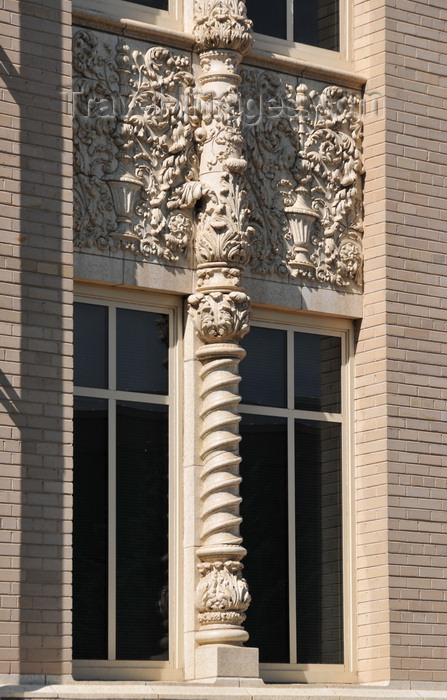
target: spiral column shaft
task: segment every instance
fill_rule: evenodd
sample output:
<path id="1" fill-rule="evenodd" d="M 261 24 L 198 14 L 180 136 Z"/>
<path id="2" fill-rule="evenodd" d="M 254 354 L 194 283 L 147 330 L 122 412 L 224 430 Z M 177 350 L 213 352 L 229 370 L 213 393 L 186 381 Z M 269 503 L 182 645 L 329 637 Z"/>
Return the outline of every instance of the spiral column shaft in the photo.
<path id="1" fill-rule="evenodd" d="M 199 79 L 198 103 L 202 105 L 200 125 L 195 132 L 200 154 L 201 209 L 198 213 L 195 246 L 197 265 L 197 292 L 189 298 L 189 309 L 202 344 L 195 354 L 201 363 L 201 475 L 201 527 L 199 552 L 201 579 L 197 588 L 197 606 L 201 627 L 195 636 L 199 645 L 222 644 L 240 645 L 249 638 L 242 626 L 250 600 L 247 584 L 242 577 L 242 559 L 246 553 L 240 536 L 239 455 L 239 363 L 246 353 L 237 343 L 249 331 L 249 301 L 240 282 L 249 257 L 248 209 L 245 204 L 244 171 L 247 165 L 242 152 L 242 135 L 239 108 L 239 64 L 243 55 L 252 45 L 251 21 L 247 20 L 244 3 L 237 0 L 195 0 L 194 13 L 196 48 L 200 58 L 201 71 Z"/>
<path id="2" fill-rule="evenodd" d="M 236 345 L 229 345 L 224 349 L 228 357 L 222 357 L 222 349 L 216 345 L 199 351 L 199 356 L 204 363 L 201 373 L 202 386 L 201 393 L 202 406 L 201 410 L 202 428 L 201 433 L 202 445 L 201 456 L 203 463 L 201 475 L 202 484 L 201 493 L 202 508 L 201 515 L 202 524 L 201 535 L 202 545 L 198 554 L 205 558 L 208 546 L 214 554 L 216 546 L 221 545 L 225 551 L 231 549 L 232 556 L 241 555 L 246 552 L 241 547 L 239 505 L 241 500 L 239 494 L 239 485 L 241 481 L 239 474 L 239 444 L 240 440 L 238 407 L 240 400 L 238 389 L 240 378 L 238 372 L 239 361 L 246 353 Z"/>

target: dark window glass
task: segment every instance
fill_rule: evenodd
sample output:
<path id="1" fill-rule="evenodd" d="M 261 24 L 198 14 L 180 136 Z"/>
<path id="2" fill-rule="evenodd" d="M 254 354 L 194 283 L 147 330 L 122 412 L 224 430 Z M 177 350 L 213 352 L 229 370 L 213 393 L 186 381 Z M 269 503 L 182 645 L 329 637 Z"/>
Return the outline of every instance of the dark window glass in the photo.
<path id="1" fill-rule="evenodd" d="M 75 462 L 73 506 L 74 510 L 73 535 L 73 657 L 77 659 L 107 659 L 107 612 L 108 600 L 107 583 L 108 516 L 107 423 L 107 401 L 100 399 L 84 398 L 76 397 L 74 405 L 74 458 Z"/>
<path id="2" fill-rule="evenodd" d="M 131 3 L 164 10 L 168 10 L 168 0 L 126 0 Z"/>
<path id="3" fill-rule="evenodd" d="M 296 532 L 297 647 L 299 663 L 343 663 L 343 606 L 342 573 L 342 508 L 341 485 L 341 429 L 339 424 L 297 420 L 295 426 L 296 458 L 295 462 Z"/>
<path id="4" fill-rule="evenodd" d="M 168 388 L 169 319 L 167 315 L 120 308 L 117 312 L 117 390 L 140 392 L 156 394 L 168 394 Z"/>
<path id="5" fill-rule="evenodd" d="M 241 366 L 242 381 L 240 386 L 241 390 L 242 401 L 247 404 L 281 407 L 285 407 L 287 399 L 287 379 L 286 374 L 287 364 L 286 360 L 287 340 L 286 331 L 258 327 L 254 326 L 241 344 L 248 353 Z"/>
<path id="6" fill-rule="evenodd" d="M 249 645 L 260 648 L 260 662 L 289 663 L 288 536 L 287 465 L 287 419 L 243 414 L 241 425 L 241 473 L 242 477 L 241 492 L 242 499 L 241 510 L 242 521 L 241 532 L 248 553 L 244 561 L 245 573 L 253 599 L 247 612 L 246 628 L 250 635 Z"/>
<path id="7" fill-rule="evenodd" d="M 341 412 L 341 339 L 337 337 L 303 333 L 294 333 L 295 391 L 295 409 L 331 412 Z"/>
<path id="8" fill-rule="evenodd" d="M 248 17 L 253 21 L 253 28 L 255 32 L 283 39 L 287 39 L 286 10 L 286 6 L 287 0 L 276 0 L 273 5 L 270 0 L 246 0 L 247 12 Z"/>
<path id="9" fill-rule="evenodd" d="M 74 383 L 78 386 L 97 388 L 107 388 L 108 384 L 108 307 L 92 304 L 74 303 Z"/>
<path id="10" fill-rule="evenodd" d="M 116 561 L 117 571 L 117 606 L 116 611 L 117 645 L 117 659 L 168 659 L 168 408 L 164 406 L 125 402 L 118 402 L 117 407 L 116 429 L 117 445 L 117 517 L 116 521 L 117 533 Z"/>
<path id="11" fill-rule="evenodd" d="M 339 50 L 339 0 L 295 0 L 294 5 L 294 41 L 297 42 L 337 51 Z"/>
<path id="12" fill-rule="evenodd" d="M 295 0 L 293 6 L 293 41 L 335 51 L 339 51 L 339 0 Z M 268 0 L 246 0 L 248 17 L 253 21 L 255 32 L 282 39 L 287 39 L 287 0 L 277 0 L 274 4 Z"/>

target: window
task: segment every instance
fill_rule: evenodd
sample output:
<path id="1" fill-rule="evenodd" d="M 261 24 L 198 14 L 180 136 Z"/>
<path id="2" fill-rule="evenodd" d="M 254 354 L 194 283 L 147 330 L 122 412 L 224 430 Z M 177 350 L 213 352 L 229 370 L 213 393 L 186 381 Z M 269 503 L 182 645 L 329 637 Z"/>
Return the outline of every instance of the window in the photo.
<path id="1" fill-rule="evenodd" d="M 273 13 L 271 3 L 267 0 L 246 0 L 248 16 L 253 20 L 255 32 L 285 40 L 306 44 L 335 51 L 339 51 L 339 0 L 295 0 L 291 3 L 287 0 L 276 0 Z"/>
<path id="2" fill-rule="evenodd" d="M 102 17 L 107 20 L 125 22 L 133 20 L 147 24 L 157 26 L 161 29 L 182 29 L 182 0 L 73 0 L 73 6 L 74 12 L 78 11 Z"/>
<path id="3" fill-rule="evenodd" d="M 143 5 L 143 6 L 155 8 L 163 10 L 168 10 L 168 0 L 124 0 L 127 2 L 132 2 L 136 4 Z"/>
<path id="4" fill-rule="evenodd" d="M 337 667 L 341 678 L 350 666 L 350 651 L 345 647 L 349 625 L 347 612 L 350 608 L 349 567 L 343 545 L 349 530 L 348 451 L 347 437 L 349 409 L 347 347 L 347 332 L 311 327 L 298 328 L 287 324 L 255 323 L 242 343 L 248 354 L 241 364 L 241 458 L 242 534 L 248 554 L 243 562 L 252 597 L 245 626 L 250 635 L 248 644 L 259 647 L 264 680 L 321 680 L 321 667 L 332 668 L 332 680 L 336 679 Z"/>
<path id="5" fill-rule="evenodd" d="M 175 367 L 176 309 L 81 298 L 74 306 L 75 355 L 74 448 L 73 603 L 73 654 L 77 677 L 104 679 L 113 668 L 113 677 L 125 679 L 127 667 L 132 667 L 131 678 L 139 678 L 134 669 L 139 665 L 152 678 L 163 678 L 172 663 L 170 636 L 174 623 L 169 614 L 173 562 L 170 553 L 175 535 L 175 518 L 170 516 L 169 497 L 173 490 L 172 442 L 175 408 L 172 402 Z"/>
<path id="6" fill-rule="evenodd" d="M 253 22 L 256 35 L 255 50 L 292 58 L 303 62 L 333 69 L 352 70 L 351 27 L 351 0 L 278 0 L 274 5 L 274 11 L 268 0 L 247 0 L 247 14 Z M 267 58 L 267 54 L 261 54 Z"/>

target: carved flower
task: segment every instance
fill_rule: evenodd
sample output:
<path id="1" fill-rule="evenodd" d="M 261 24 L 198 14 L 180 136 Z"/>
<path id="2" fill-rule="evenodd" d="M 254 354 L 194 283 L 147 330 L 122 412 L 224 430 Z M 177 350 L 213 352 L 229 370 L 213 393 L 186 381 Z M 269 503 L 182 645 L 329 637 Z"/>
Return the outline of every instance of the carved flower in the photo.
<path id="1" fill-rule="evenodd" d="M 338 272 L 343 279 L 350 280 L 354 280 L 358 275 L 361 269 L 362 263 L 362 257 L 358 245 L 351 241 L 347 241 L 340 246 L 339 257 Z"/>
<path id="2" fill-rule="evenodd" d="M 192 226 L 191 221 L 188 217 L 181 213 L 178 213 L 170 215 L 167 222 L 168 232 L 165 236 L 166 246 L 171 252 L 178 253 L 183 253 L 188 244 L 192 234 Z"/>

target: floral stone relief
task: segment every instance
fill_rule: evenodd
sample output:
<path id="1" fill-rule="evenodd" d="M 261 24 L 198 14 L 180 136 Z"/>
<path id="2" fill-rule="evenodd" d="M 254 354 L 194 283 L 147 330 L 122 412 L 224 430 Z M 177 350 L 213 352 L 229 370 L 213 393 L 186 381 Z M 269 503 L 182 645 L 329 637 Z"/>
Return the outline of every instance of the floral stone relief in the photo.
<path id="1" fill-rule="evenodd" d="M 194 85 L 189 57 L 164 47 L 153 47 L 146 50 L 131 49 L 129 41 L 81 29 L 74 35 L 74 191 L 75 246 L 93 246 L 108 250 L 127 249 L 146 258 L 176 262 L 187 255 L 192 234 L 193 221 L 192 210 L 201 193 L 198 177 L 198 159 L 193 139 L 196 120 L 189 108 Z"/>
<path id="2" fill-rule="evenodd" d="M 223 98 L 210 96 L 205 80 L 196 81 L 187 55 L 164 47 L 147 47 L 141 42 L 79 29 L 74 37 L 74 152 L 75 245 L 111 250 L 126 249 L 142 258 L 172 264 L 191 264 L 194 236 L 200 265 L 221 258 L 223 249 L 232 248 L 227 262 L 249 267 L 250 274 L 300 281 L 306 285 L 330 287 L 348 292 L 362 291 L 362 207 L 361 100 L 357 94 L 339 87 L 299 81 L 276 72 L 243 66 L 239 70 L 241 83 L 231 102 L 231 89 Z M 202 73 L 215 58 L 207 37 L 211 26 L 220 43 L 239 41 L 246 48 L 249 44 L 246 20 L 235 11 L 235 20 L 228 24 L 216 9 L 197 18 L 199 37 L 208 53 L 201 53 Z M 200 175 L 200 167 L 213 171 L 209 147 L 205 147 L 204 126 L 212 132 L 216 162 L 225 160 L 233 181 L 211 191 Z M 234 250 L 226 233 L 235 227 L 247 230 Z M 236 174 L 247 166 L 239 192 Z M 232 56 L 224 72 L 234 73 Z M 244 157 L 233 155 L 242 149 Z"/>
<path id="3" fill-rule="evenodd" d="M 304 82 L 294 85 L 284 76 L 268 71 L 245 67 L 241 71 L 242 100 L 246 107 L 243 132 L 248 164 L 246 179 L 251 215 L 250 224 L 254 231 L 251 249 L 251 266 L 253 273 L 303 278 L 309 283 L 323 284 L 348 291 L 361 291 L 362 277 L 362 214 L 361 101 L 359 96 L 336 86 L 311 88 Z"/>

